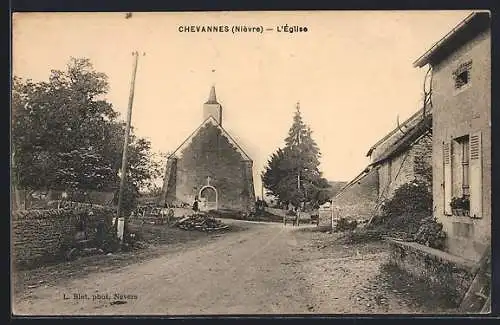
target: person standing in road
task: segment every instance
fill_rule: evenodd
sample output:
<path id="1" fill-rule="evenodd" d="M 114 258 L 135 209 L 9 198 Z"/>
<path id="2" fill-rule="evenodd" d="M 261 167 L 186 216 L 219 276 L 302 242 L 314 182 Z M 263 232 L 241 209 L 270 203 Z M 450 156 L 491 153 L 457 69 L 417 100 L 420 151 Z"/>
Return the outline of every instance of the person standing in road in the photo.
<path id="1" fill-rule="evenodd" d="M 195 200 L 192 207 L 193 211 L 196 213 L 198 212 L 199 208 L 198 198 L 196 197 L 195 196 Z"/>
<path id="2" fill-rule="evenodd" d="M 300 206 L 296 208 L 296 216 L 295 225 L 298 226 L 299 226 L 300 222 L 301 208 Z"/>

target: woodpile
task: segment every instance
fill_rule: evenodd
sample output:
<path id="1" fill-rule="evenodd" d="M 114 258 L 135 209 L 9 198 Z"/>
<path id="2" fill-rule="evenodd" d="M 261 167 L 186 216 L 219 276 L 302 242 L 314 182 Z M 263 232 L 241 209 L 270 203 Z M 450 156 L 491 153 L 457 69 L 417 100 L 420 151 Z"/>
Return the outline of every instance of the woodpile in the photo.
<path id="1" fill-rule="evenodd" d="M 186 230 L 210 231 L 223 230 L 228 228 L 228 225 L 226 225 L 222 222 L 208 215 L 204 214 L 195 214 L 183 218 L 179 220 L 176 224 L 179 228 Z"/>

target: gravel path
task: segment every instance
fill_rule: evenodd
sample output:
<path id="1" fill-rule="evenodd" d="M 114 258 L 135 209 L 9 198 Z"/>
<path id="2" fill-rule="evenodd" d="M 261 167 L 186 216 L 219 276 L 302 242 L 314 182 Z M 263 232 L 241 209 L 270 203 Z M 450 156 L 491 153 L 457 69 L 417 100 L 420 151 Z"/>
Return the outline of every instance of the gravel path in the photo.
<path id="1" fill-rule="evenodd" d="M 301 314 L 366 313 L 393 313 L 436 312 L 412 306 L 388 287 L 382 290 L 377 286 L 380 281 L 380 266 L 387 256 L 385 247 L 373 244 L 353 247 L 332 243 L 332 238 L 336 236 L 312 231 L 312 226 L 295 227 L 272 223 L 257 223 L 223 220 L 237 224 L 245 224 L 247 230 L 224 234 L 214 240 L 188 242 L 157 257 L 112 270 L 98 270 L 77 278 L 32 289 L 31 293 L 14 297 L 14 313 L 24 315 L 189 315 L 212 314 Z"/>

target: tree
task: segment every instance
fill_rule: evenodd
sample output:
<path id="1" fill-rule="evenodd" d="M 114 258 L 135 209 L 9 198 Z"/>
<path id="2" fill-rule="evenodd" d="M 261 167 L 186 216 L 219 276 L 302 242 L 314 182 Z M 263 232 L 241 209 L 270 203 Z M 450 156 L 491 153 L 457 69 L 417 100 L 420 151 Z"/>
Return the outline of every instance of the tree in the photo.
<path id="1" fill-rule="evenodd" d="M 52 70 L 48 82 L 35 82 L 14 77 L 12 96 L 12 119 L 13 171 L 15 186 L 26 190 L 53 189 L 65 190 L 74 193 L 91 190 L 106 191 L 114 191 L 118 187 L 125 128 L 124 123 L 118 120 L 118 114 L 104 97 L 109 89 L 106 75 L 95 71 L 89 59 L 71 58 L 65 71 Z M 148 140 L 137 138 L 132 133 L 128 173 L 128 182 L 131 189 L 136 189 L 149 180 L 154 172 L 150 160 L 150 144 Z"/>
<path id="2" fill-rule="evenodd" d="M 327 180 L 323 178 L 319 168 L 320 151 L 316 143 L 312 137 L 312 129 L 304 123 L 301 116 L 299 107 L 297 106 L 292 125 L 285 140 L 285 147 L 277 150 L 270 158 L 267 166 L 262 176 L 264 185 L 268 192 L 278 198 L 281 203 L 292 203 L 295 207 L 302 203 L 308 203 L 315 207 L 329 199 L 330 195 L 330 188 Z"/>

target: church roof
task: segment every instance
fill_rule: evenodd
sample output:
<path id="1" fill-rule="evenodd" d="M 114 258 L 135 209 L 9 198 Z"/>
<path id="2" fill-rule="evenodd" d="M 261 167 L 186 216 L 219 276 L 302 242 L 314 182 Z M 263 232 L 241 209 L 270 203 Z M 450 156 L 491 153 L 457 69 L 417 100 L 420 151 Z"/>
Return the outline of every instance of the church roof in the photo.
<path id="1" fill-rule="evenodd" d="M 184 140 L 181 144 L 168 158 L 175 157 L 176 153 L 182 151 L 191 141 L 201 129 L 209 123 L 220 129 L 222 135 L 224 135 L 228 140 L 236 149 L 240 154 L 244 160 L 253 161 L 250 157 L 241 147 L 231 136 L 217 121 L 213 116 L 209 116 L 209 117 L 199 125 L 199 127 L 194 130 L 191 135 Z M 212 87 L 213 92 L 215 97 L 215 89 L 216 88 Z"/>
<path id="2" fill-rule="evenodd" d="M 207 104 L 218 104 L 216 96 L 215 87 L 216 86 L 212 86 L 208 100 L 206 103 Z"/>

